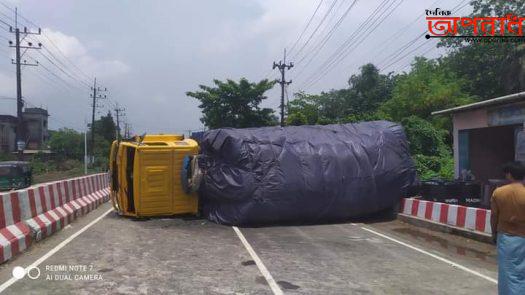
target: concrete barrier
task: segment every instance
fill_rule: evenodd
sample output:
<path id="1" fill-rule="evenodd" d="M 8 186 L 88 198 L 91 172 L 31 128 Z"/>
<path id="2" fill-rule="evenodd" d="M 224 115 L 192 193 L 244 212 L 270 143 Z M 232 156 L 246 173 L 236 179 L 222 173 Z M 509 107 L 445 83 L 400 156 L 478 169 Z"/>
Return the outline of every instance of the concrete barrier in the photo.
<path id="1" fill-rule="evenodd" d="M 30 228 L 23 222 L 22 215 L 26 209 L 21 207 L 21 205 L 19 201 L 17 192 L 0 193 L 0 262 L 3 262 L 11 258 L 17 254 L 25 250 L 31 244 Z"/>
<path id="2" fill-rule="evenodd" d="M 31 215 L 25 219 L 28 226 L 30 227 L 33 239 L 38 241 L 61 229 L 77 217 L 93 210 L 101 204 L 104 197 L 103 186 L 104 181 L 101 179 L 107 174 L 97 174 L 88 176 L 76 178 L 63 181 L 41 184 L 34 188 L 27 189 Z"/>
<path id="3" fill-rule="evenodd" d="M 0 194 L 0 263 L 25 250 L 33 241 L 38 241 L 63 228 L 77 217 L 87 213 L 109 199 L 108 178 L 107 173 L 101 173 L 70 179 L 40 184 L 24 189 Z"/>
<path id="4" fill-rule="evenodd" d="M 477 208 L 454 205 L 430 201 L 421 200 L 412 198 L 405 198 L 407 199 L 402 199 L 400 213 L 408 216 L 412 216 L 421 219 L 428 220 L 433 222 L 451 226 L 458 228 L 490 235 L 491 233 L 490 219 L 491 211 L 486 209 Z"/>

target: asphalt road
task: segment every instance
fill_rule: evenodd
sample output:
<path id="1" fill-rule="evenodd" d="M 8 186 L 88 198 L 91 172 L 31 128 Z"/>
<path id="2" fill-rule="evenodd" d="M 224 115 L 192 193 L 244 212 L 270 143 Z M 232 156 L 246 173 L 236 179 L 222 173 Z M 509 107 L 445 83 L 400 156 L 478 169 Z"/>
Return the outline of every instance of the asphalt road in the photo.
<path id="1" fill-rule="evenodd" d="M 107 203 L 87 216 L 76 221 L 69 227 L 41 243 L 36 244 L 27 252 L 0 267 L 0 282 L 5 294 L 281 294 L 418 294 L 497 294 L 495 246 L 455 236 L 423 229 L 397 221 L 362 220 L 349 223 L 309 226 L 282 226 L 238 229 L 214 224 L 202 219 L 184 218 L 168 218 L 137 221 L 117 216 Z M 23 279 L 12 280 L 12 269 L 17 266 L 27 267 L 31 265 L 36 266 Z"/>

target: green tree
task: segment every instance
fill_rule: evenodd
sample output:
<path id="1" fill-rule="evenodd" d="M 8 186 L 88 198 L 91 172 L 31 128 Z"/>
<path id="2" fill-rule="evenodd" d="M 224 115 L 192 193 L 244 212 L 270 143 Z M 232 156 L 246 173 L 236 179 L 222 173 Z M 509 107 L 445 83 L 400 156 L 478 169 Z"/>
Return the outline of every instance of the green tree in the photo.
<path id="1" fill-rule="evenodd" d="M 308 95 L 303 92 L 295 93 L 295 98 L 289 102 L 288 107 L 288 116 L 297 116 L 306 120 L 304 124 L 313 125 L 318 123 L 319 114 L 319 110 L 318 95 Z"/>
<path id="2" fill-rule="evenodd" d="M 320 124 L 341 123 L 380 119 L 388 117 L 387 115 L 375 113 L 381 103 L 387 100 L 391 97 L 396 77 L 390 74 L 386 75 L 380 74 L 378 69 L 372 64 L 366 64 L 360 68 L 359 74 L 353 75 L 348 80 L 349 85 L 348 88 L 333 90 L 316 95 L 307 94 L 302 92 L 295 94 L 295 99 L 290 102 L 289 114 L 300 113 L 306 117 L 308 124 Z"/>
<path id="3" fill-rule="evenodd" d="M 273 87 L 275 83 L 266 79 L 256 83 L 252 83 L 243 77 L 238 83 L 229 79 L 225 82 L 214 80 L 215 87 L 199 85 L 200 91 L 186 93 L 187 96 L 197 99 L 200 103 L 199 108 L 203 109 L 201 121 L 209 128 L 233 127 L 238 128 L 268 126 L 277 124 L 277 120 L 272 109 L 266 108 L 261 108 L 260 105 L 267 97 L 263 94 Z"/>
<path id="4" fill-rule="evenodd" d="M 417 57 L 412 65 L 411 71 L 407 74 L 398 77 L 393 91 L 392 98 L 381 105 L 380 111 L 393 119 L 394 121 L 399 122 L 405 118 L 414 115 L 426 120 L 433 121 L 435 125 L 442 128 L 449 127 L 450 122 L 441 118 L 435 118 L 431 116 L 431 112 L 461 105 L 472 102 L 469 94 L 464 91 L 464 81 L 460 79 L 452 72 L 435 60 L 431 60 L 421 57 Z"/>
<path id="5" fill-rule="evenodd" d="M 97 120 L 95 120 L 94 127 L 95 131 L 95 135 L 99 135 L 107 141 L 111 142 L 115 139 L 116 135 L 116 124 L 114 120 L 110 111 L 109 110 L 106 116 L 101 116 L 101 118 Z"/>
<path id="6" fill-rule="evenodd" d="M 347 106 L 349 109 L 347 113 L 359 116 L 361 115 L 374 113 L 378 106 L 383 102 L 391 98 L 392 92 L 396 78 L 397 77 L 390 74 L 386 75 L 380 74 L 378 69 L 371 63 L 361 66 L 359 74 L 351 76 L 348 82 L 350 87 L 346 99 Z"/>
<path id="7" fill-rule="evenodd" d="M 370 121 L 385 120 L 391 120 L 391 118 L 386 114 L 378 112 L 373 112 L 375 113 L 354 114 L 350 115 L 345 118 L 344 123 L 353 123 Z"/>
<path id="8" fill-rule="evenodd" d="M 72 129 L 62 128 L 61 130 L 55 131 L 50 132 L 50 138 L 48 143 L 52 152 L 56 155 L 57 158 L 62 160 L 67 159 L 71 159 L 82 160 L 84 153 L 84 136 L 80 133 Z"/>
<path id="9" fill-rule="evenodd" d="M 400 121 L 404 128 L 409 144 L 410 151 L 413 157 L 419 176 L 424 180 L 435 178 L 453 179 L 453 159 L 450 147 L 446 144 L 445 140 L 448 133 L 446 130 L 437 128 L 428 121 L 415 116 L 410 116 Z"/>
<path id="10" fill-rule="evenodd" d="M 449 150 L 445 142 L 447 131 L 443 129 L 439 129 L 435 127 L 428 121 L 415 116 L 411 116 L 403 119 L 401 122 L 410 145 L 410 150 L 412 154 L 419 154 L 427 156 L 438 156 L 449 151 Z"/>
<path id="11" fill-rule="evenodd" d="M 289 114 L 287 118 L 286 119 L 286 124 L 296 126 L 305 125 L 308 123 L 307 120 L 306 116 L 303 113 L 299 112 L 296 112 Z"/>
<path id="12" fill-rule="evenodd" d="M 488 99 L 525 90 L 525 72 L 524 68 L 525 46 L 521 43 L 506 42 L 498 43 L 466 43 L 462 39 L 444 38 L 438 45 L 450 48 L 450 53 L 442 58 L 442 62 L 459 77 L 466 81 L 465 88 L 468 92 L 474 95 L 480 100 Z M 510 14 L 521 16 L 525 13 L 525 4 L 523 0 L 517 1 L 489 0 L 471 0 L 472 12 L 470 17 L 503 16 Z M 459 26 L 459 30 L 462 35 L 473 35 L 473 28 Z M 496 26 L 496 34 L 499 34 L 500 26 Z"/>

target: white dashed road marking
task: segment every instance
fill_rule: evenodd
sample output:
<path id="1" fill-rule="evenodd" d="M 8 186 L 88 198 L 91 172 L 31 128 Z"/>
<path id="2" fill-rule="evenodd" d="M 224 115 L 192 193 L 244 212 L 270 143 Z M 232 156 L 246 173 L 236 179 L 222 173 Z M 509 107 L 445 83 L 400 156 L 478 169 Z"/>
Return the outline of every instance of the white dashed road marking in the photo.
<path id="1" fill-rule="evenodd" d="M 234 230 L 246 249 L 249 253 L 259 269 L 259 270 L 264 277 L 268 283 L 274 295 L 282 295 L 283 293 L 279 286 L 274 279 L 257 254 L 246 239 L 240 230 L 236 226 L 232 226 L 233 230 Z"/>

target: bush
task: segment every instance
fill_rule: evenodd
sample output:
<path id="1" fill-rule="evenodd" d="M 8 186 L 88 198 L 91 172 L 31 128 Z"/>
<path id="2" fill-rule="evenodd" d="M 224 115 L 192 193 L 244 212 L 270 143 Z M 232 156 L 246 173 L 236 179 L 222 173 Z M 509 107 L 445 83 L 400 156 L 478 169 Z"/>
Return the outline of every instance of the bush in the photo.
<path id="1" fill-rule="evenodd" d="M 428 180 L 438 178 L 448 180 L 453 180 L 454 176 L 454 163 L 452 155 L 430 156 L 419 154 L 413 155 L 413 156 L 416 167 L 419 176 L 421 180 Z"/>
<path id="2" fill-rule="evenodd" d="M 35 157 L 30 161 L 32 169 L 33 174 L 40 174 L 56 170 L 56 166 L 54 162 L 50 161 L 46 162 L 37 157 Z"/>
<path id="3" fill-rule="evenodd" d="M 2 152 L 1 154 L 0 152 L 0 161 L 9 161 L 16 160 L 16 156 L 12 154 L 8 153 L 6 153 Z"/>
<path id="4" fill-rule="evenodd" d="M 303 113 L 299 112 L 297 112 L 289 114 L 286 120 L 287 125 L 291 125 L 295 126 L 306 125 L 308 122 L 306 117 Z"/>
<path id="5" fill-rule="evenodd" d="M 67 159 L 69 160 L 66 160 L 58 162 L 56 166 L 57 170 L 64 171 L 72 170 L 83 166 L 83 163 L 80 161 L 72 159 Z"/>
<path id="6" fill-rule="evenodd" d="M 419 154 L 427 156 L 439 156 L 445 154 L 450 153 L 449 149 L 445 143 L 445 139 L 447 132 L 446 130 L 436 128 L 429 122 L 416 116 L 412 116 L 405 118 L 401 121 L 408 139 L 410 146 L 410 150 L 413 155 Z"/>

